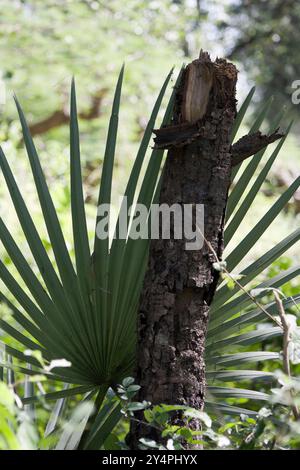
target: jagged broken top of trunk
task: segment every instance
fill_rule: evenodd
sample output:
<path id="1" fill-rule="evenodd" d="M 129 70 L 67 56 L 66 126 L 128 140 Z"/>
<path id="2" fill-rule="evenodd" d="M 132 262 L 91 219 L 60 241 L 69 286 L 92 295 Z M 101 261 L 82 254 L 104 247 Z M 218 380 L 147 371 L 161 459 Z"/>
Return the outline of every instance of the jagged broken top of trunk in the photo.
<path id="1" fill-rule="evenodd" d="M 224 59 L 217 59 L 213 62 L 208 53 L 201 50 L 199 58 L 190 63 L 184 70 L 181 88 L 177 93 L 177 97 L 172 125 L 154 131 L 156 138 L 154 139 L 156 148 L 165 148 L 180 147 L 191 143 L 201 137 L 214 139 L 215 135 L 205 125 L 205 116 L 217 107 L 235 109 L 236 104 L 233 91 L 237 78 L 237 70 L 233 64 L 229 63 Z"/>
<path id="2" fill-rule="evenodd" d="M 235 66 L 222 58 L 218 58 L 213 62 L 208 53 L 201 50 L 199 58 L 190 63 L 184 70 L 184 78 L 181 82 L 185 86 L 178 90 L 173 121 L 170 125 L 153 131 L 156 137 L 154 138 L 155 148 L 166 149 L 182 147 L 190 144 L 199 138 L 214 139 L 217 130 L 211 128 L 204 117 L 217 108 L 234 109 L 236 105 L 236 101 L 232 99 L 238 72 Z M 284 135 L 277 130 L 269 136 L 258 132 L 246 135 L 232 146 L 232 166 L 240 163 L 244 160 Z"/>

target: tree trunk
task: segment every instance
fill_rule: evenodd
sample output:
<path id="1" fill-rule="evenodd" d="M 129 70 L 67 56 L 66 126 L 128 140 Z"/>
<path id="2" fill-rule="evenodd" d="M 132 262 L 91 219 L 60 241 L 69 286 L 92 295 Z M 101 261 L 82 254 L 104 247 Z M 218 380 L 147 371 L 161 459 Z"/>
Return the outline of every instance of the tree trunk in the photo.
<path id="1" fill-rule="evenodd" d="M 236 90 L 237 70 L 234 65 L 221 58 L 212 63 L 209 54 L 201 51 L 199 58 L 185 68 L 176 98 L 172 125 L 154 132 L 156 147 L 169 149 L 161 186 L 160 203 L 169 205 L 204 204 L 204 243 L 202 248 L 194 251 L 186 250 L 186 239 L 152 240 L 148 265 L 141 297 L 138 321 L 138 336 L 136 381 L 141 386 L 138 401 L 148 400 L 153 404 L 187 405 L 200 410 L 204 407 L 205 385 L 205 370 L 204 353 L 210 306 L 217 287 L 219 272 L 213 268 L 213 263 L 222 259 L 224 220 L 232 167 L 283 136 L 278 130 L 268 136 L 257 132 L 243 137 L 231 147 L 231 132 L 236 113 Z M 146 437 L 163 443 L 159 432 L 134 419 L 127 441 L 132 449 L 138 448 L 140 437 Z M 178 414 L 173 417 L 173 423 L 182 424 L 182 417 Z M 194 421 L 188 424 L 195 430 L 200 429 L 200 423 Z M 143 412 L 136 416 L 140 422 L 143 418 Z"/>
<path id="2" fill-rule="evenodd" d="M 218 272 L 211 266 L 216 261 L 206 242 L 200 250 L 192 251 L 186 250 L 186 240 L 168 240 L 158 239 L 151 242 L 149 261 L 140 303 L 140 311 L 138 319 L 138 343 L 136 381 L 141 387 L 138 399 L 149 401 L 153 404 L 178 404 L 203 409 L 205 389 L 205 374 L 204 351 L 210 304 L 217 286 Z M 199 58 L 188 65 L 184 72 L 177 94 L 172 125 L 156 132 L 156 146 L 169 149 L 162 182 L 160 204 L 204 204 L 204 236 L 220 259 L 223 251 L 223 236 L 224 218 L 231 171 L 231 155 L 230 136 L 236 112 L 235 92 L 237 75 L 236 67 L 222 59 L 212 62 L 208 54 L 201 52 Z M 162 441 L 155 429 L 133 422 L 129 438 L 130 448 L 137 448 L 139 438 L 144 437 Z M 199 423 L 192 422 L 193 429 L 199 429 Z M 180 416 L 176 415 L 174 422 L 180 423 Z"/>

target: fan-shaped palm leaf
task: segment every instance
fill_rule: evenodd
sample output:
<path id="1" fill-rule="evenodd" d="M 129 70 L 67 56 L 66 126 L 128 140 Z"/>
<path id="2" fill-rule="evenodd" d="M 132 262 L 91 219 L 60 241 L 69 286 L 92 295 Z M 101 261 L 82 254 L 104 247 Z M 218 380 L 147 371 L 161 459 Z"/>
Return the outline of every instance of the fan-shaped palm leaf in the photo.
<path id="1" fill-rule="evenodd" d="M 20 104 L 16 101 L 26 148 L 57 268 L 52 264 L 24 200 L 21 187 L 16 181 L 4 154 L 0 149 L 0 165 L 21 226 L 39 271 L 37 275 L 24 256 L 4 222 L 0 218 L 0 239 L 26 287 L 20 285 L 6 266 L 0 260 L 0 277 L 17 302 L 17 307 L 2 293 L 0 300 L 9 307 L 19 328 L 1 318 L 0 327 L 16 341 L 17 347 L 0 343 L 1 356 L 0 373 L 5 369 L 30 376 L 42 373 L 50 383 L 61 384 L 61 390 L 51 390 L 42 397 L 47 400 L 58 400 L 48 425 L 47 433 L 53 432 L 63 408 L 64 400 L 75 395 L 98 394 L 98 407 L 109 387 L 113 387 L 132 371 L 135 358 L 135 330 L 138 302 L 148 255 L 149 241 L 145 239 L 132 240 L 129 236 L 130 226 L 124 239 L 114 238 L 110 248 L 108 239 L 101 240 L 95 235 L 93 256 L 88 238 L 81 173 L 79 134 L 77 118 L 75 84 L 73 80 L 71 92 L 70 131 L 71 202 L 75 264 L 71 259 L 43 171 Z M 281 328 L 267 325 L 260 329 L 255 329 L 257 323 L 264 320 L 264 314 L 257 309 L 249 310 L 251 301 L 245 293 L 240 293 L 238 287 L 231 289 L 221 284 L 213 302 L 207 342 L 207 357 L 209 388 L 207 408 L 230 414 L 246 411 L 218 400 L 230 397 L 267 400 L 267 394 L 249 390 L 222 386 L 217 383 L 256 380 L 272 380 L 272 374 L 253 370 L 242 370 L 243 365 L 266 360 L 279 359 L 276 352 L 247 351 L 247 347 L 281 334 Z M 145 157 L 157 116 L 171 76 L 169 73 L 157 99 L 135 160 L 125 193 L 129 207 L 136 200 L 150 208 L 152 201 L 157 199 L 159 192 L 159 178 L 163 157 L 163 150 L 153 150 L 138 195 L 137 187 Z M 243 220 L 284 142 L 283 138 L 261 170 L 252 187 L 237 211 L 235 210 L 263 156 L 263 151 L 252 159 L 236 183 L 229 197 L 225 238 L 228 243 Z M 112 179 L 118 127 L 118 118 L 124 69 L 122 67 L 117 84 L 109 126 L 99 194 L 99 204 L 110 204 Z M 276 202 L 242 242 L 232 250 L 227 259 L 229 269 L 235 268 L 246 256 L 287 202 L 300 183 L 298 178 Z M 84 448 L 99 448 L 120 418 L 120 405 L 117 400 L 110 400 L 93 421 L 90 433 L 84 440 Z M 247 286 L 258 275 L 300 238 L 300 230 L 296 230 L 241 272 L 240 284 Z M 300 267 L 294 267 L 258 287 L 279 287 L 299 274 Z M 59 366 L 47 371 L 36 354 L 28 355 L 25 349 L 40 352 L 44 360 L 50 363 L 56 359 L 65 359 L 71 363 L 70 367 Z M 244 102 L 237 117 L 232 137 L 236 134 L 253 96 L 254 88 Z M 28 405 L 38 399 L 32 385 L 25 390 L 24 403 Z M 259 128 L 271 104 L 267 103 L 253 124 L 252 132 Z M 162 124 L 168 123 L 172 115 L 174 95 L 173 91 Z M 265 307 L 273 313 L 274 303 Z M 69 445 L 74 437 L 65 435 Z M 15 358 L 18 362 L 14 364 L 6 356 Z M 119 218 L 115 230 L 121 226 Z M 96 224 L 101 220 L 98 214 Z"/>

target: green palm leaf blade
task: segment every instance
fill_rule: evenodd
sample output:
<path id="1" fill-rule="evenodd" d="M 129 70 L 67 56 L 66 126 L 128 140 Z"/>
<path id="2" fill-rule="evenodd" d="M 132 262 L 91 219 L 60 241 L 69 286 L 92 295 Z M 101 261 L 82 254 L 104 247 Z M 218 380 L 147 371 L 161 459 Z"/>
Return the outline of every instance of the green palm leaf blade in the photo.
<path id="1" fill-rule="evenodd" d="M 154 149 L 151 155 L 149 163 L 142 183 L 138 198 L 138 203 L 143 204 L 149 209 L 154 195 L 158 177 L 160 172 L 162 161 L 163 161 L 164 151 L 159 149 Z M 165 126 L 170 123 L 172 117 L 174 106 L 175 96 L 182 77 L 183 69 L 182 67 L 178 75 L 170 98 L 162 121 L 161 127 Z"/>
<path id="2" fill-rule="evenodd" d="M 30 364 L 27 364 L 27 369 L 26 367 L 22 367 L 18 365 L 10 363 L 11 362 L 6 362 L 3 360 L 1 360 L 0 363 L 2 367 L 7 369 L 11 369 L 18 373 L 19 372 L 29 376 L 38 375 L 36 374 L 40 375 L 41 374 L 41 370 L 34 370 L 32 369 Z"/>
<path id="3" fill-rule="evenodd" d="M 97 310 L 96 321 L 96 330 L 101 339 L 99 347 L 101 359 L 104 369 L 104 375 L 110 375 L 107 362 L 107 306 L 108 284 L 109 254 L 109 240 L 107 236 L 103 239 L 99 238 L 97 231 L 98 224 L 101 223 L 101 218 L 97 213 L 94 247 L 93 262 L 93 266 L 95 274 L 95 294 Z M 118 120 L 124 71 L 124 64 L 120 72 L 116 86 L 109 125 L 103 164 L 98 202 L 98 207 L 103 204 L 110 204 L 111 200 L 111 194 L 112 178 L 117 137 L 118 125 Z"/>
<path id="4" fill-rule="evenodd" d="M 8 306 L 11 312 L 12 316 L 19 324 L 19 325 L 23 327 L 25 331 L 31 335 L 35 340 L 42 344 L 47 344 L 47 339 L 44 333 L 30 320 L 22 313 L 0 292 L 0 302 Z"/>
<path id="5" fill-rule="evenodd" d="M 72 217 L 74 244 L 77 273 L 83 293 L 89 298 L 90 287 L 88 282 L 90 278 L 90 249 L 87 228 L 86 216 L 85 212 L 81 170 L 80 153 L 79 130 L 78 126 L 75 81 L 73 77 L 71 88 L 70 121 L 70 159 L 71 187 L 71 199 Z"/>
<path id="6" fill-rule="evenodd" d="M 246 98 L 242 104 L 238 112 L 235 120 L 234 123 L 231 135 L 231 141 L 233 144 L 233 142 L 242 122 L 245 115 L 251 102 L 253 96 L 255 92 L 255 87 L 252 87 L 249 92 Z M 231 180 L 232 182 L 235 178 L 242 164 L 241 162 L 240 164 L 239 164 L 232 168 L 231 176 Z"/>
<path id="7" fill-rule="evenodd" d="M 26 362 L 36 367 L 41 369 L 41 365 L 39 361 L 34 357 L 32 356 L 28 356 L 13 347 L 8 345 L 2 341 L 0 339 L 0 351 L 2 354 L 4 358 L 6 354 L 7 354 L 18 359 L 22 362 L 26 363 Z"/>
<path id="8" fill-rule="evenodd" d="M 173 73 L 173 68 L 166 78 L 161 89 L 153 108 L 150 118 L 148 122 L 134 163 L 124 195 L 127 199 L 128 208 L 132 205 L 142 167 L 146 154 L 155 124 L 165 93 Z M 125 242 L 121 239 L 116 237 L 113 241 L 112 246 L 111 252 L 114 252 L 114 246 Z M 120 218 L 118 218 L 116 229 L 116 233 L 118 233 L 118 229 L 120 222 Z M 127 214 L 127 224 L 129 218 Z"/>
<path id="9" fill-rule="evenodd" d="M 54 294 L 54 298 L 59 296 L 62 292 L 62 287 L 51 263 L 37 231 L 34 225 L 20 191 L 11 171 L 2 148 L 0 146 L 0 165 L 17 214 L 21 225 L 33 255 L 46 284 L 51 296 Z"/>
<path id="10" fill-rule="evenodd" d="M 245 313 L 241 316 L 241 320 L 243 318 L 245 322 L 249 323 L 250 318 L 256 316 L 256 322 L 261 321 L 262 318 L 266 319 L 264 312 L 263 312 L 259 309 L 255 309 L 255 310 Z M 298 296 L 288 297 L 282 300 L 283 305 L 285 309 L 287 309 L 297 305 L 300 303 L 300 295 L 296 295 Z M 270 313 L 272 316 L 277 315 L 278 311 L 277 305 L 275 301 L 274 301 L 265 306 L 266 311 Z"/>
<path id="11" fill-rule="evenodd" d="M 212 343 L 218 340 L 228 337 L 232 334 L 239 332 L 244 328 L 249 325 L 256 325 L 260 322 L 268 319 L 265 313 L 258 309 L 241 315 L 231 320 L 226 321 L 223 325 L 223 330 L 221 325 L 211 330 L 209 335 L 207 337 L 207 345 Z M 266 311 L 270 312 L 269 311 L 268 307 L 264 307 Z"/>
<path id="12" fill-rule="evenodd" d="M 268 394 L 256 391 L 244 389 L 234 388 L 228 387 L 208 386 L 207 388 L 210 394 L 217 398 L 234 398 L 238 399 L 241 398 L 254 400 L 265 401 L 269 401 L 270 397 Z"/>
<path id="13" fill-rule="evenodd" d="M 79 367 L 82 362 L 82 370 L 87 370 L 81 356 L 78 352 L 74 343 L 73 344 L 73 349 L 66 340 L 68 336 L 67 332 L 60 333 L 57 329 L 52 327 L 48 320 L 19 285 L 18 284 L 3 263 L 0 260 L 0 277 L 4 283 L 20 304 L 41 330 L 43 334 L 42 338 L 39 334 L 39 339 L 44 346 L 48 348 L 48 352 L 52 353 L 52 358 L 59 354 L 63 356 L 73 360 Z M 19 311 L 1 294 L 0 299 L 8 305 L 19 324 L 25 327 L 25 329 L 36 337 L 36 333 L 39 333 L 38 329 L 31 325 Z"/>
<path id="14" fill-rule="evenodd" d="M 205 405 L 205 411 L 210 414 L 215 415 L 230 415 L 239 416 L 242 414 L 255 417 L 258 413 L 255 411 L 231 405 L 225 404 L 227 403 L 215 402 L 210 400 L 206 400 Z"/>
<path id="15" fill-rule="evenodd" d="M 209 329 L 215 328 L 217 326 L 221 325 L 226 320 L 247 307 L 254 302 L 252 300 L 245 292 L 224 305 L 217 309 L 211 311 L 211 317 L 209 323 Z M 296 277 L 300 274 L 300 266 L 294 266 L 285 271 L 281 272 L 276 276 L 256 286 L 257 289 L 262 289 L 262 291 L 255 296 L 258 299 L 265 295 L 264 288 L 278 288 Z"/>
<path id="16" fill-rule="evenodd" d="M 53 331 L 56 331 L 57 336 L 61 336 L 61 332 L 59 328 L 53 329 L 53 325 L 57 324 L 63 329 L 63 324 L 60 320 L 60 316 L 53 302 L 44 289 L 29 265 L 27 261 L 3 222 L 2 218 L 0 218 L 0 238 L 5 248 L 11 259 L 27 286 L 30 292 L 42 310 L 47 316 L 43 316 L 42 313 L 34 314 L 35 309 L 27 309 L 29 314 L 38 325 L 43 325 L 44 329 L 48 328 Z M 7 270 L 2 263 L 0 270 L 0 274 Z M 3 275 L 3 282 L 8 276 Z"/>
<path id="17" fill-rule="evenodd" d="M 67 291 L 71 286 L 72 297 L 74 297 L 74 288 L 76 288 L 76 276 L 62 232 L 55 208 L 51 197 L 49 191 L 36 149 L 30 133 L 28 125 L 21 107 L 16 97 L 15 100 L 22 128 L 23 136 L 36 187 L 42 210 L 50 239 L 55 256 L 58 268 L 64 285 Z"/>
<path id="18" fill-rule="evenodd" d="M 285 238 L 257 260 L 250 265 L 246 268 L 240 273 L 243 277 L 238 282 L 243 286 L 245 286 L 251 281 L 274 261 L 284 253 L 300 239 L 300 229 L 296 229 L 294 232 Z M 225 285 L 219 288 L 214 299 L 213 306 L 214 310 L 222 306 L 228 300 L 232 297 L 239 291 L 239 287 L 235 287 L 232 289 L 230 289 Z"/>
<path id="19" fill-rule="evenodd" d="M 10 357 L 11 356 L 22 362 L 26 362 L 26 367 L 14 364 L 6 363 L 2 361 L 2 366 L 8 369 L 11 369 L 17 372 L 30 376 L 34 376 L 38 375 L 45 376 L 49 381 L 53 381 L 56 383 L 64 381 L 65 382 L 71 384 L 77 383 L 83 385 L 90 385 L 90 381 L 81 380 L 82 374 L 78 376 L 70 370 L 66 368 L 57 368 L 56 373 L 48 372 L 44 369 L 39 362 L 34 360 L 35 358 L 24 354 L 14 348 L 6 346 L 5 350 L 10 353 Z M 4 349 L 3 344 L 0 343 L 0 349 Z M 30 365 L 31 369 L 28 369 Z"/>
<path id="20" fill-rule="evenodd" d="M 11 335 L 15 339 L 28 348 L 33 350 L 40 349 L 42 352 L 45 359 L 49 360 L 59 357 L 70 357 L 76 364 L 78 360 L 77 353 L 74 354 L 72 349 L 70 350 L 64 343 L 64 336 L 62 336 L 47 323 L 46 319 L 40 322 L 42 329 L 40 329 L 27 318 L 7 299 L 0 293 L 0 300 L 8 306 L 12 313 L 12 317 L 23 327 L 25 331 L 33 337 L 38 343 L 32 341 L 30 346 L 28 336 L 21 335 L 21 333 L 17 330 L 16 330 L 3 320 L 1 320 L 2 324 L 2 329 Z M 81 367 L 84 371 L 84 362 Z M 32 304 L 32 305 L 34 309 L 34 304 Z"/>
<path id="21" fill-rule="evenodd" d="M 50 295 L 55 305 L 55 308 L 51 307 L 51 316 L 57 329 L 58 328 L 64 336 L 64 348 L 69 347 L 76 357 L 76 364 L 82 362 L 82 352 L 78 352 L 78 345 L 82 344 L 82 350 L 89 356 L 90 352 L 85 346 L 83 339 L 85 330 L 81 328 L 75 328 L 74 316 L 64 290 L 49 258 L 34 224 L 3 152 L 0 147 L 0 165 L 16 211 L 19 220 L 27 241 L 43 278 Z M 35 313 L 34 321 L 37 322 L 40 315 L 36 314 L 36 307 L 32 302 L 28 303 L 29 298 L 24 296 L 24 292 L 19 287 L 11 275 L 8 279 L 8 271 L 3 269 L 4 265 L 0 263 L 1 277 L 6 276 L 5 284 L 10 283 L 9 290 L 13 289 L 13 294 L 23 307 L 26 302 L 25 309 L 31 317 Z M 24 263 L 23 269 L 27 271 L 25 282 L 29 280 L 28 276 L 29 272 Z M 11 238 L 6 237 L 6 242 L 7 246 L 10 244 Z M 1 227 L 3 234 L 5 229 L 4 223 Z M 45 301 L 46 296 L 38 296 Z M 45 313 L 50 313 L 50 303 L 49 308 Z M 93 363 L 91 358 L 88 363 Z M 70 359 L 72 358 L 66 355 L 66 358 Z M 20 254 L 20 249 L 16 255 Z M 31 283 L 33 278 L 31 275 Z M 88 368 L 84 367 L 85 371 Z"/>
<path id="22" fill-rule="evenodd" d="M 265 152 L 266 148 L 259 152 L 254 156 L 252 156 L 250 161 L 241 175 L 238 179 L 237 183 L 232 190 L 228 198 L 226 210 L 226 221 L 228 221 L 236 208 L 253 175 L 261 160 Z M 270 108 L 271 103 L 273 99 L 269 99 L 263 107 L 261 111 L 250 129 L 249 134 L 254 133 L 258 131 Z M 280 114 L 270 128 L 270 131 L 274 131 L 278 126 L 282 118 L 282 114 Z M 238 168 L 234 171 L 235 175 L 238 169 Z M 232 177 L 233 180 L 233 174 Z"/>
<path id="23" fill-rule="evenodd" d="M 0 165 L 16 211 L 19 220 L 29 246 L 52 299 L 57 306 L 57 311 L 59 312 L 64 311 L 66 315 L 70 308 L 66 300 L 62 286 L 50 261 L 46 251 L 33 222 L 22 196 L 18 186 L 14 178 L 2 149 L 0 148 Z M 60 314 L 60 318 L 57 318 L 57 322 L 67 331 L 70 329 L 70 325 L 65 320 L 64 315 Z"/>
<path id="24" fill-rule="evenodd" d="M 233 142 L 242 122 L 247 111 L 252 99 L 255 92 L 255 87 L 252 87 L 249 92 L 247 96 L 241 106 L 238 112 L 234 122 L 233 128 L 231 134 L 231 141 Z"/>
<path id="25" fill-rule="evenodd" d="M 0 277 L 4 283 L 16 299 L 37 325 L 41 328 L 45 328 L 45 332 L 48 328 L 52 329 L 48 322 L 47 319 L 43 314 L 32 301 L 22 288 L 19 285 L 11 274 L 0 260 Z M 26 321 L 23 316 L 18 310 L 14 308 L 12 304 L 1 294 L 0 299 L 8 305 L 12 310 L 18 322 L 22 325 L 22 322 Z M 39 333 L 38 329 L 31 326 L 27 319 L 25 326 L 31 334 L 34 330 L 34 333 Z M 36 336 L 33 334 L 34 338 Z"/>
<path id="26" fill-rule="evenodd" d="M 120 211 L 121 213 L 125 208 L 125 199 L 128 208 L 132 205 L 142 167 L 150 141 L 160 107 L 173 72 L 173 68 L 166 78 L 154 106 L 140 145 L 129 179 Z M 112 305 L 111 309 L 109 335 L 110 339 L 112 335 L 116 311 L 116 305 L 118 297 L 118 289 L 123 265 L 122 261 L 126 240 L 118 237 L 120 226 L 120 214 L 118 217 L 115 233 L 118 235 L 113 241 L 110 253 L 109 278 L 110 294 L 109 298 Z M 126 213 L 127 227 L 129 226 L 129 217 Z"/>
<path id="27" fill-rule="evenodd" d="M 111 401 L 103 406 L 96 419 L 92 426 L 87 439 L 84 445 L 84 450 L 100 450 L 108 436 L 109 436 L 122 417 L 121 409 L 121 405 L 119 401 Z"/>
<path id="28" fill-rule="evenodd" d="M 31 136 L 28 125 L 18 100 L 15 98 L 17 108 L 22 128 L 24 140 L 32 171 L 40 203 L 50 240 L 64 288 L 64 292 L 65 302 L 72 318 L 72 322 L 76 325 L 76 331 L 83 331 L 79 339 L 86 351 L 89 355 L 89 338 L 87 338 L 85 322 L 84 320 L 85 316 L 80 314 L 81 308 L 84 312 L 84 307 L 78 286 L 78 281 L 64 238 L 55 208 L 41 166 L 36 149 Z"/>
<path id="29" fill-rule="evenodd" d="M 44 437 L 46 437 L 53 433 L 56 429 L 59 421 L 62 416 L 64 411 L 66 407 L 67 399 L 67 397 L 62 398 L 58 399 L 52 411 L 49 419 L 47 422 L 46 429 L 45 427 Z M 64 390 L 68 389 L 70 385 L 66 383 L 64 386 Z"/>
<path id="30" fill-rule="evenodd" d="M 256 325 L 260 322 L 268 319 L 265 313 L 260 309 L 257 309 L 244 313 L 236 317 L 231 320 L 227 321 L 213 329 L 211 329 L 207 337 L 207 343 L 213 342 L 216 339 L 224 338 L 248 325 Z M 285 309 L 300 303 L 300 296 L 294 296 L 296 297 L 287 298 L 283 300 L 283 305 Z M 277 314 L 277 307 L 276 302 L 272 302 L 264 307 L 264 308 L 269 314 L 273 316 Z"/>
<path id="31" fill-rule="evenodd" d="M 225 382 L 242 381 L 253 380 L 274 381 L 275 379 L 274 374 L 270 372 L 259 371 L 253 370 L 220 370 L 216 371 L 206 371 L 206 377 L 210 384 L 215 380 Z"/>
<path id="32" fill-rule="evenodd" d="M 252 344 L 260 343 L 267 340 L 281 335 L 283 330 L 279 327 L 265 327 L 257 330 L 245 333 L 238 335 L 219 341 L 209 344 L 206 348 L 206 353 L 209 355 L 213 354 L 217 351 L 219 352 L 225 349 L 231 348 L 237 346 L 248 346 Z"/>
<path id="33" fill-rule="evenodd" d="M 78 395 L 82 395 L 87 392 L 89 392 L 95 387 L 93 387 L 89 385 L 85 386 L 83 385 L 77 387 L 69 388 L 62 390 L 58 391 L 30 397 L 24 398 L 23 397 L 22 401 L 24 405 L 26 404 L 33 403 L 37 401 L 42 399 L 47 400 L 56 400 L 62 398 L 74 396 Z"/>
<path id="34" fill-rule="evenodd" d="M 48 351 L 36 343 L 32 341 L 26 336 L 21 333 L 6 322 L 0 318 L 0 325 L 3 331 L 10 335 L 10 337 L 18 341 L 21 345 L 30 350 L 35 351 L 40 351 L 45 359 L 51 360 L 50 359 Z M 70 371 L 66 368 L 57 368 L 57 373 L 50 375 L 41 370 L 40 373 L 47 376 L 48 379 L 52 377 L 52 380 L 64 380 L 74 382 L 74 378 L 76 384 L 84 372 L 79 370 L 79 377 L 75 376 L 73 372 L 74 371 Z M 18 358 L 22 360 L 26 360 L 28 356 L 22 356 L 18 355 Z"/>
<path id="35" fill-rule="evenodd" d="M 271 107 L 272 103 L 274 99 L 272 95 L 271 97 L 267 99 L 265 103 L 262 105 L 261 109 L 258 113 L 257 117 L 255 118 L 254 122 L 251 127 L 249 133 L 253 133 L 258 132 L 260 128 L 268 113 Z M 279 123 L 281 119 L 277 119 L 276 122 Z M 281 117 L 281 112 L 280 115 Z"/>
<path id="36" fill-rule="evenodd" d="M 284 193 L 283 193 L 269 210 L 241 242 L 236 247 L 226 258 L 227 268 L 229 271 L 233 270 L 244 257 L 250 250 L 268 228 L 284 207 L 298 188 L 300 184 L 300 177 L 298 177 Z"/>
<path id="37" fill-rule="evenodd" d="M 147 258 L 149 243 L 149 239 L 143 239 L 133 240 L 130 236 L 124 248 L 123 257 L 120 259 L 122 275 L 119 277 L 118 290 L 116 297 L 117 301 L 114 306 L 114 310 L 118 312 L 117 321 L 115 327 L 116 334 L 114 334 L 110 356 L 111 359 L 119 349 L 120 342 L 128 346 L 124 351 L 123 358 L 127 357 L 131 363 L 134 359 L 135 351 L 135 328 L 137 309 L 137 304 L 141 290 L 143 277 L 146 267 Z M 149 211 L 156 187 L 164 152 L 163 150 L 154 149 L 151 154 L 149 162 L 142 183 L 138 198 L 136 203 L 145 205 Z M 182 75 L 182 69 L 177 77 L 176 82 L 165 112 L 162 122 L 162 126 L 169 123 L 172 115 L 176 90 Z M 169 78 L 168 76 L 162 88 L 161 95 L 164 90 Z M 129 345 L 127 338 L 133 338 Z"/>
<path id="38" fill-rule="evenodd" d="M 84 310 L 86 313 L 86 318 L 85 322 L 89 344 L 92 344 L 92 351 L 97 351 L 97 336 L 95 319 L 92 304 L 91 306 L 90 297 L 92 289 L 91 284 L 91 256 L 87 228 L 82 182 L 80 154 L 80 145 L 76 98 L 75 81 L 73 77 L 71 87 L 70 120 L 70 170 L 71 180 L 70 184 L 71 190 L 71 207 L 74 245 L 77 274 L 81 293 L 83 297 Z M 97 363 L 97 357 L 94 353 L 95 361 Z"/>
<path id="39" fill-rule="evenodd" d="M 228 354 L 220 356 L 207 356 L 206 360 L 207 366 L 211 368 L 219 366 L 222 367 L 237 367 L 241 365 L 267 361 L 270 360 L 280 360 L 280 355 L 278 352 L 252 351 L 250 352 L 240 352 L 232 354 Z"/>
<path id="40" fill-rule="evenodd" d="M 56 380 L 60 380 L 65 382 L 79 384 L 90 385 L 90 380 L 85 378 L 84 370 L 77 372 L 73 369 L 69 368 L 56 368 L 56 374 L 51 374 L 51 377 L 55 377 Z M 30 356 L 26 355 L 22 352 L 0 341 L 0 351 L 6 353 L 22 362 L 31 364 L 31 365 L 40 370 L 39 374 L 44 374 L 44 370 L 42 368 L 40 363 L 34 356 Z"/>
<path id="41" fill-rule="evenodd" d="M 40 376 L 40 375 L 45 376 L 48 380 L 58 382 L 56 381 L 61 381 L 61 376 L 56 375 L 46 371 L 41 368 L 37 370 L 37 367 L 33 368 L 31 364 L 26 364 L 26 368 L 16 364 L 12 364 L 11 362 L 0 361 L 0 363 L 3 368 L 10 369 L 17 373 L 21 373 L 29 377 L 33 377 Z M 66 380 L 70 381 L 70 378 L 66 377 Z"/>
<path id="42" fill-rule="evenodd" d="M 291 123 L 287 130 L 285 135 L 279 142 L 274 151 L 264 166 L 260 173 L 251 187 L 247 195 L 238 209 L 232 220 L 225 229 L 224 236 L 224 241 L 225 247 L 233 236 L 237 230 L 251 206 L 268 173 L 271 168 L 285 141 L 291 127 L 292 123 Z"/>
<path id="43" fill-rule="evenodd" d="M 26 336 L 25 336 L 13 327 L 10 325 L 4 320 L 0 319 L 0 327 L 6 332 L 13 338 L 17 340 L 20 343 L 29 349 L 36 350 L 42 350 L 43 352 L 43 349 L 40 345 L 36 343 Z"/>

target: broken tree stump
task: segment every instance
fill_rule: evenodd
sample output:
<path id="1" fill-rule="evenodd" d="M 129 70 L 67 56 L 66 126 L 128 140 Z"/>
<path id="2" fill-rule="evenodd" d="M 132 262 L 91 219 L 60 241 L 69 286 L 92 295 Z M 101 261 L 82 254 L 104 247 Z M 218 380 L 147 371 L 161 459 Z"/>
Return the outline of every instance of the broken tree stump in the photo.
<path id="1" fill-rule="evenodd" d="M 237 68 L 222 58 L 212 62 L 208 53 L 201 51 L 200 56 L 186 67 L 177 94 L 171 126 L 155 131 L 155 147 L 169 149 L 161 185 L 160 204 L 204 204 L 204 234 L 206 242 L 200 250 L 186 251 L 186 239 L 160 239 L 151 241 L 149 260 L 142 293 L 138 318 L 138 335 L 136 381 L 141 387 L 138 397 L 139 401 L 147 400 L 154 404 L 164 403 L 190 406 L 202 410 L 204 405 L 205 389 L 205 373 L 204 352 L 210 305 L 216 290 L 219 274 L 213 267 L 216 258 L 211 251 L 210 246 L 221 260 L 223 251 L 223 234 L 225 213 L 232 166 L 246 158 L 281 135 L 267 137 L 257 133 L 242 139 L 235 148 L 231 146 L 230 137 L 236 113 L 236 92 Z M 160 434 L 157 430 L 133 420 L 127 441 L 132 449 L 136 449 L 142 436 L 162 442 Z M 180 414 L 175 414 L 173 424 L 182 424 Z M 190 425 L 196 430 L 200 429 L 200 423 L 193 421 Z M 144 413 L 137 413 L 136 418 L 142 420 Z"/>

